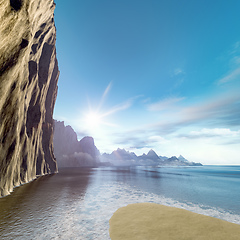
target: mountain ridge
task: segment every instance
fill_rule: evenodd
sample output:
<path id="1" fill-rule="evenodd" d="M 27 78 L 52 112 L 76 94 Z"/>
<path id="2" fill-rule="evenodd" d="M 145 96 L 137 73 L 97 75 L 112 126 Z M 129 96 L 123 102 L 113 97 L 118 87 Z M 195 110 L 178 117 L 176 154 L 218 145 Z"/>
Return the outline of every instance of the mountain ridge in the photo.
<path id="1" fill-rule="evenodd" d="M 53 141 L 54 145 L 54 153 L 56 157 L 59 168 L 64 167 L 76 167 L 87 166 L 91 167 L 104 166 L 201 166 L 201 163 L 197 163 L 191 162 L 186 159 L 181 155 L 179 157 L 173 156 L 169 158 L 165 156 L 159 156 L 152 148 L 148 152 L 138 156 L 133 152 L 128 151 L 124 149 L 118 148 L 110 153 L 105 153 L 101 154 L 95 145 L 92 137 L 87 136 L 80 140 L 77 139 L 77 135 L 73 128 L 69 126 L 65 126 L 63 122 L 55 120 L 54 129 L 54 137 Z"/>
<path id="2" fill-rule="evenodd" d="M 147 154 L 143 153 L 142 155 L 138 156 L 133 152 L 125 151 L 127 150 L 123 149 L 118 148 L 118 149 L 113 151 L 111 154 L 103 153 L 100 158 L 102 161 L 111 163 L 111 164 L 116 166 L 131 165 L 136 165 L 134 166 L 140 165 L 157 166 L 155 165 L 164 166 L 202 166 L 202 164 L 189 161 L 186 159 L 181 155 L 177 158 L 176 156 L 173 156 L 169 158 L 160 156 L 156 154 L 156 152 L 152 149 L 149 150 Z"/>
<path id="3" fill-rule="evenodd" d="M 59 168 L 68 167 L 95 167 L 99 165 L 99 155 L 100 155 L 99 151 L 95 145 L 93 137 L 87 136 L 83 137 L 79 142 L 76 132 L 74 131 L 72 127 L 68 125 L 66 127 L 63 121 L 54 120 L 54 135 L 53 139 L 54 149 L 54 153 L 57 160 L 58 166 Z"/>

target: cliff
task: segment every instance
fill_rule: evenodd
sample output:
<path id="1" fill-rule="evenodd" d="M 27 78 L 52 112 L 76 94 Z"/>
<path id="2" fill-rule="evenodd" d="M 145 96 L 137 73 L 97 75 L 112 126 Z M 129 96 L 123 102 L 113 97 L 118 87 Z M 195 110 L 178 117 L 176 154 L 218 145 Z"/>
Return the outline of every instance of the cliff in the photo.
<path id="1" fill-rule="evenodd" d="M 54 124 L 54 136 L 53 140 L 54 148 L 54 153 L 57 160 L 63 156 L 63 155 L 67 155 L 72 154 L 77 151 L 77 143 L 78 145 L 77 135 L 76 133 L 71 126 L 65 126 L 63 121 L 56 121 L 55 119 Z"/>
<path id="2" fill-rule="evenodd" d="M 78 141 L 76 132 L 72 128 L 71 126 L 65 126 L 63 122 L 55 120 L 54 129 L 54 153 L 56 157 L 59 168 L 64 167 L 81 167 L 85 166 L 92 167 L 99 165 L 99 157 L 100 153 L 94 143 L 94 139 L 88 136 L 83 138 L 79 141 Z"/>
<path id="3" fill-rule="evenodd" d="M 0 0 L 0 154 L 0 196 L 8 195 L 13 189 L 13 187 L 30 181 L 40 175 L 53 173 L 57 171 L 56 161 L 53 152 L 53 121 L 52 116 L 57 93 L 57 84 L 59 73 L 55 47 L 56 35 L 56 31 L 54 23 L 54 13 L 55 5 L 53 0 Z"/>

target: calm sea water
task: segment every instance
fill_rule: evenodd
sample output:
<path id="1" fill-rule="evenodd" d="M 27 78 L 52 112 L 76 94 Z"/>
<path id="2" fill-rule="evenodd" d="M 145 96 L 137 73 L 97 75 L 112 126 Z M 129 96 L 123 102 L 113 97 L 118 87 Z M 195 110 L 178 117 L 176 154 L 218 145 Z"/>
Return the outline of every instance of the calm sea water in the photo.
<path id="1" fill-rule="evenodd" d="M 15 189 L 11 195 L 0 199 L 0 239 L 95 239 L 104 240 L 110 239 L 108 232 L 109 227 L 108 221 L 112 215 L 118 208 L 131 203 L 142 202 L 152 202 L 186 209 L 195 212 L 219 218 L 235 223 L 240 224 L 240 166 L 204 166 L 202 167 L 168 167 L 158 168 L 144 167 L 130 168 L 104 168 L 88 169 L 80 168 L 60 170 L 59 174 L 41 177 L 36 180 Z"/>

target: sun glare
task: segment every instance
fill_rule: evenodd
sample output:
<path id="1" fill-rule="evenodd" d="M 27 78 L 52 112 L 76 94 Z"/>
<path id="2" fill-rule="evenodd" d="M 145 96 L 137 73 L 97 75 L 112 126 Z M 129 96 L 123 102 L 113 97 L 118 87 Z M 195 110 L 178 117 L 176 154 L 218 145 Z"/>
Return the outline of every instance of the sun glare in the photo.
<path id="1" fill-rule="evenodd" d="M 91 132 L 91 134 L 102 131 L 104 130 L 102 129 L 106 130 L 105 126 L 112 127 L 120 127 L 116 124 L 112 123 L 107 120 L 107 117 L 125 109 L 129 108 L 131 105 L 131 100 L 115 106 L 106 111 L 102 111 L 102 109 L 101 108 L 105 100 L 107 95 L 109 92 L 112 85 L 112 82 L 110 82 L 104 92 L 101 98 L 97 107 L 92 108 L 89 99 L 88 100 L 89 107 L 88 109 L 88 113 L 84 113 L 84 122 L 85 128 L 86 130 Z"/>
<path id="2" fill-rule="evenodd" d="M 98 113 L 90 112 L 92 113 L 87 114 L 86 119 L 86 123 L 89 127 L 94 128 L 98 127 L 99 126 L 101 122 L 101 118 L 100 115 L 96 114 Z"/>

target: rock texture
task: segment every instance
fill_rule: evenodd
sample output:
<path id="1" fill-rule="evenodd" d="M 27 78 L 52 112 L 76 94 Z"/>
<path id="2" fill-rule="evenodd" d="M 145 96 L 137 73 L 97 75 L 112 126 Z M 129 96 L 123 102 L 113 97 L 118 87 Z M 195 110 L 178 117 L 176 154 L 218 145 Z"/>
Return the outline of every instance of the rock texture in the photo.
<path id="1" fill-rule="evenodd" d="M 57 93 L 57 84 L 59 73 L 55 47 L 56 35 L 56 31 L 54 23 L 54 11 L 55 5 L 53 0 L 0 0 L 0 154 L 0 196 L 8 195 L 13 189 L 13 187 L 30 181 L 40 175 L 57 172 L 57 167 L 53 151 L 52 139 L 53 137 L 53 122 L 52 115 Z"/>
<path id="2" fill-rule="evenodd" d="M 99 157 L 100 153 L 94 143 L 94 139 L 88 136 L 83 138 L 79 141 L 78 141 L 76 132 L 72 128 L 71 126 L 65 126 L 63 121 L 55 121 L 54 130 L 54 153 L 56 157 L 59 168 L 64 167 L 84 167 L 82 166 L 94 167 L 99 165 Z"/>

